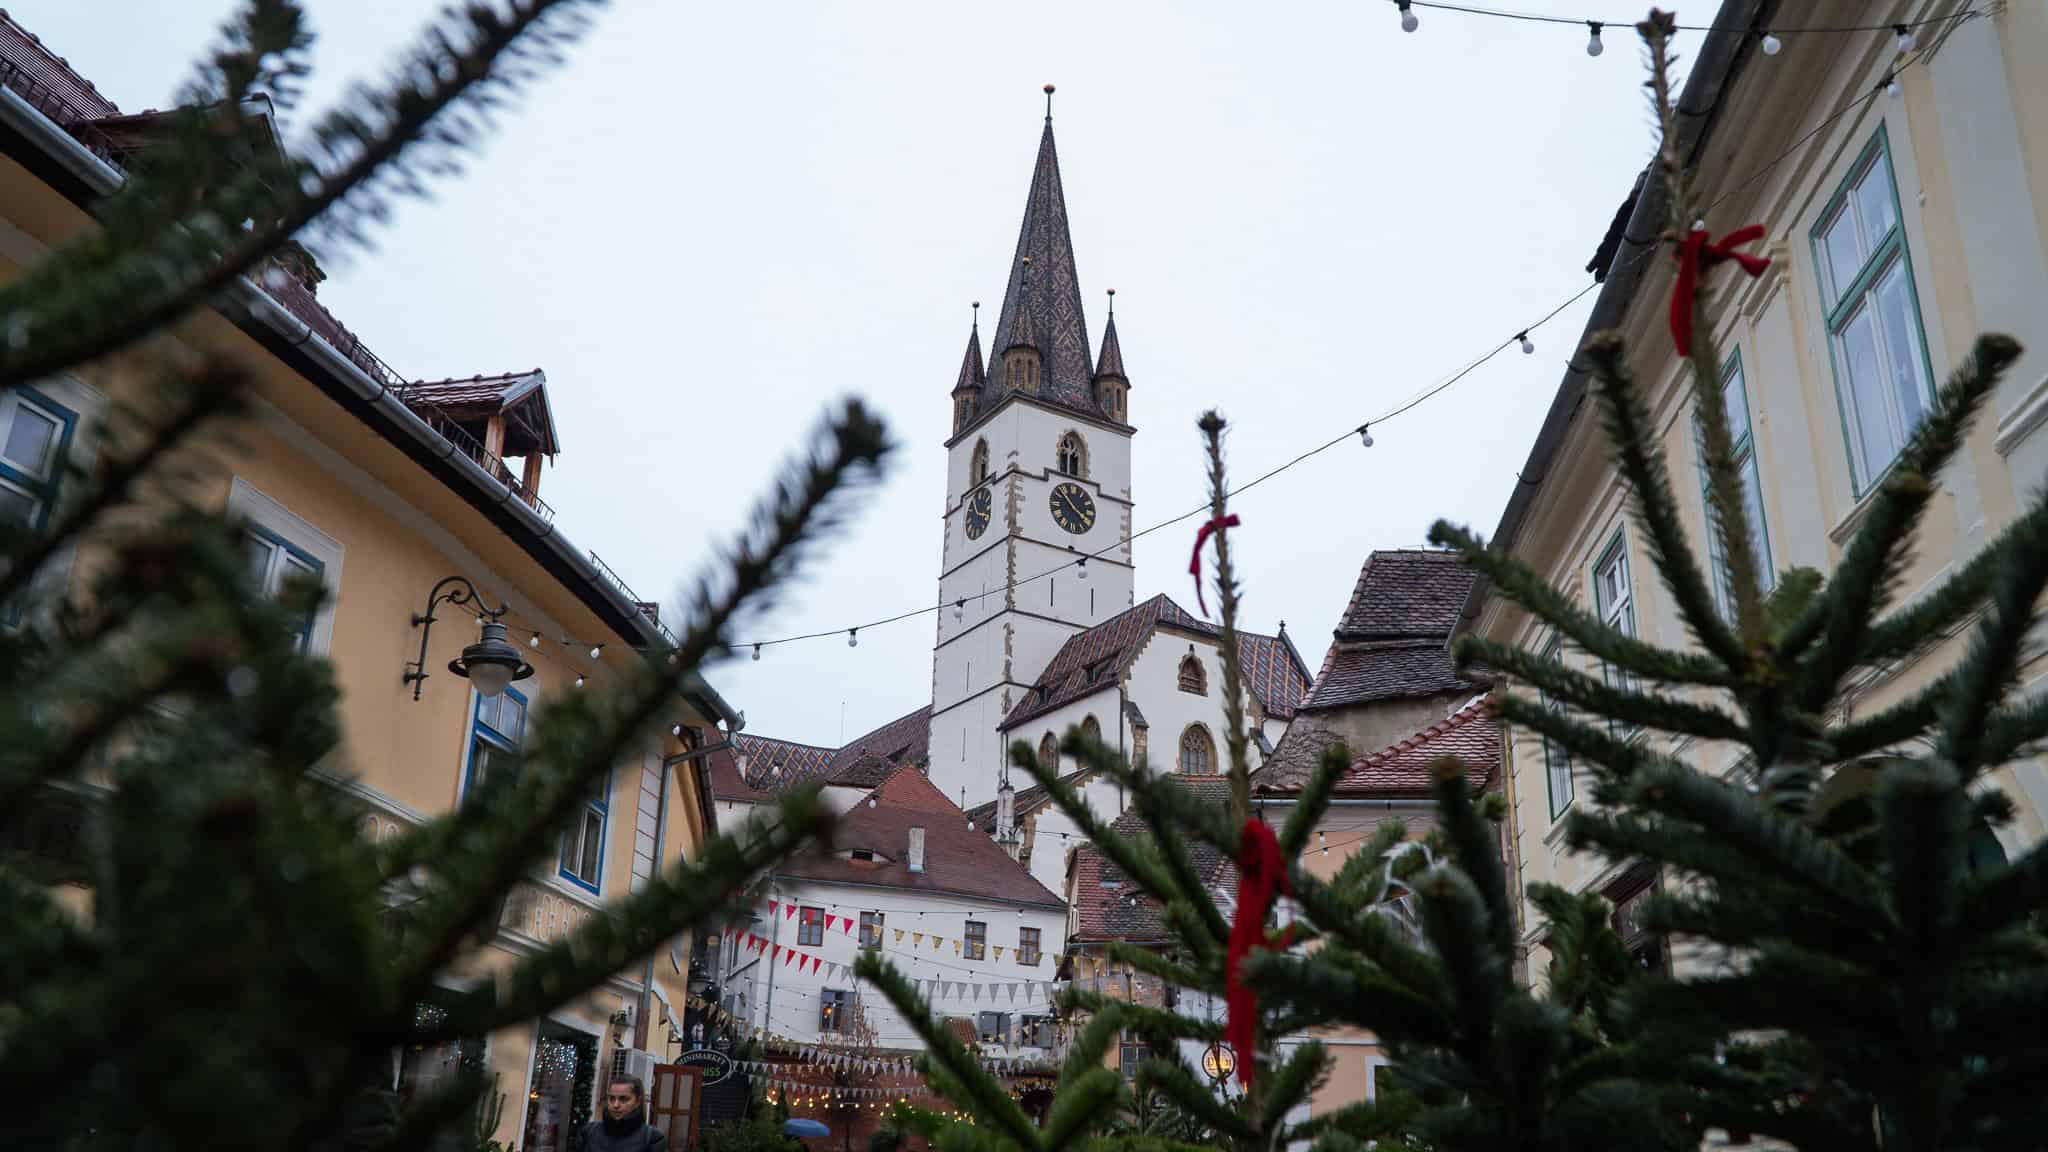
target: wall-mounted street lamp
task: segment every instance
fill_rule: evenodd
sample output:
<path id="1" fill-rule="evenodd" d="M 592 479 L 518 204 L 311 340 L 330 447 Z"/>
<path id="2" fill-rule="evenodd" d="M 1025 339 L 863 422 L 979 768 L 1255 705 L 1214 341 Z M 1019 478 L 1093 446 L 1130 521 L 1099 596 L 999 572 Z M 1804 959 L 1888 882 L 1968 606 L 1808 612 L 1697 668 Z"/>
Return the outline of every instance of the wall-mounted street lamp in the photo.
<path id="1" fill-rule="evenodd" d="M 510 683 L 530 677 L 535 669 L 521 658 L 519 650 L 507 639 L 506 626 L 500 621 L 510 605 L 502 604 L 494 610 L 489 608 L 473 584 L 464 577 L 452 576 L 439 581 L 432 590 L 425 613 L 412 616 L 413 626 L 422 630 L 419 659 L 410 663 L 401 681 L 412 685 L 416 702 L 420 698 L 423 681 L 428 677 L 424 665 L 435 608 L 444 603 L 459 606 L 473 604 L 485 619 L 477 642 L 465 647 L 460 656 L 448 664 L 448 671 L 471 680 L 484 697 L 497 697 Z"/>

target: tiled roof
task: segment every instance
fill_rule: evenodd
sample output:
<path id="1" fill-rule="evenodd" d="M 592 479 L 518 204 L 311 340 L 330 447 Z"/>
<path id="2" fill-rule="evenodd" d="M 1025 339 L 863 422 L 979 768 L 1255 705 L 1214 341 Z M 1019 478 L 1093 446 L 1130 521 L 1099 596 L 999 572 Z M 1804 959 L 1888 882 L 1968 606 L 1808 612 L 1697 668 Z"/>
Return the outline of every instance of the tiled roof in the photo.
<path id="1" fill-rule="evenodd" d="M 488 407 L 503 410 L 545 384 L 545 374 L 537 368 L 526 372 L 515 372 L 496 375 L 414 382 L 405 389 L 408 399 L 416 398 L 450 408 L 463 407 Z"/>
<path id="2" fill-rule="evenodd" d="M 751 787 L 769 793 L 777 793 L 793 785 L 826 777 L 835 750 L 739 732 L 731 738 L 744 760 L 745 781 Z"/>
<path id="3" fill-rule="evenodd" d="M 1094 396 L 1091 355 L 1051 122 L 1046 119 L 990 354 L 998 357 L 1022 336 L 1040 352 L 1041 371 L 1037 399 L 1109 420 Z M 1006 395 L 1001 373 L 988 374 L 974 411 L 986 414 Z M 1028 289 L 1025 259 L 1029 259 Z"/>
<path id="4" fill-rule="evenodd" d="M 1151 943 L 1169 940 L 1160 904 L 1140 892 L 1116 865 L 1105 859 L 1092 844 L 1084 844 L 1076 851 L 1074 900 L 1075 928 L 1069 939 L 1079 943 L 1112 941 Z M 1211 844 L 1190 839 L 1187 848 L 1197 875 L 1211 890 L 1226 890 L 1234 884 L 1235 871 L 1233 863 Z M 1170 779 L 1208 801 L 1219 805 L 1228 803 L 1228 778 L 1175 776 Z M 1135 812 L 1126 812 L 1111 824 L 1111 832 L 1126 838 L 1138 836 L 1147 830 Z"/>
<path id="5" fill-rule="evenodd" d="M 1362 568 L 1354 592 L 1336 632 L 1339 642 L 1446 636 L 1454 629 L 1476 576 L 1453 552 L 1438 550 L 1385 550 L 1372 552 Z"/>
<path id="6" fill-rule="evenodd" d="M 101 119 L 119 115 L 118 107 L 5 11 L 0 9 L 0 72 L 5 74 L 6 83 L 58 123 L 70 129 L 77 122 Z"/>
<path id="7" fill-rule="evenodd" d="M 897 766 L 922 765 L 928 760 L 930 706 L 926 705 L 862 735 L 836 749 L 743 733 L 733 736 L 733 742 L 747 758 L 746 778 L 750 786 L 776 794 L 794 785 L 815 780 L 867 789 L 879 785 Z"/>
<path id="8" fill-rule="evenodd" d="M 973 393 L 979 390 L 986 377 L 978 328 L 978 319 L 971 329 L 970 338 L 954 388 L 953 393 Z"/>
<path id="9" fill-rule="evenodd" d="M 920 769 L 905 765 L 894 770 L 871 795 L 876 805 L 858 804 L 841 817 L 834 834 L 834 854 L 807 852 L 791 858 L 778 868 L 778 874 L 820 881 L 873 885 L 1052 908 L 1063 907 L 1062 901 L 981 831 L 969 831 L 965 814 L 941 794 Z M 925 829 L 925 869 L 911 873 L 905 859 L 911 827 Z M 839 853 L 862 849 L 875 855 L 873 860 L 860 860 Z"/>
<path id="10" fill-rule="evenodd" d="M 1100 354 L 1097 360 L 1096 378 L 1111 377 L 1127 379 L 1113 312 L 1109 315 L 1106 325 Z"/>
<path id="11" fill-rule="evenodd" d="M 1476 791 L 1493 787 L 1502 769 L 1501 729 L 1491 697 L 1473 700 L 1448 717 L 1370 755 L 1355 758 L 1347 772 L 1338 781 L 1336 794 L 1343 797 L 1370 798 L 1428 798 L 1433 792 L 1431 765 L 1445 755 L 1460 758 Z M 1298 789 L 1302 780 L 1269 777 L 1260 781 L 1269 793 L 1284 793 Z"/>
<path id="12" fill-rule="evenodd" d="M 1482 683 L 1461 673 L 1450 651 L 1448 636 L 1430 639 L 1332 645 L 1324 664 L 1299 708 L 1304 711 L 1336 709 L 1385 700 L 1408 698 L 1469 690 Z"/>
<path id="13" fill-rule="evenodd" d="M 1253 775 L 1253 787 L 1281 791 L 1298 788 L 1320 764 L 1327 748 L 1344 742 L 1340 733 L 1319 723 L 1316 717 L 1303 716 L 1290 723 L 1272 752 Z"/>
<path id="14" fill-rule="evenodd" d="M 1017 792 L 1014 799 L 1013 812 L 1015 819 L 1021 822 L 1024 818 L 1049 802 L 1049 793 L 1043 785 L 1032 785 Z M 998 801 L 992 800 L 966 810 L 967 817 L 974 822 L 976 829 L 993 833 Z M 1061 777 L 1063 783 L 1073 786 L 1093 769 L 1083 768 Z"/>
<path id="15" fill-rule="evenodd" d="M 737 756 L 733 748 L 727 747 L 714 752 L 709 757 L 709 775 L 713 799 L 750 803 L 773 801 L 773 796 L 754 788 L 743 779 L 738 769 Z"/>
<path id="16" fill-rule="evenodd" d="M 1219 637 L 1219 628 L 1187 613 L 1162 593 L 1069 638 L 1044 669 L 1031 690 L 1013 708 L 1002 724 L 1006 730 L 1115 684 L 1157 625 L 1166 624 L 1210 638 Z M 1306 670 L 1287 638 L 1244 632 L 1240 634 L 1240 652 L 1248 690 L 1259 699 L 1268 714 L 1283 718 L 1292 716 L 1309 682 Z"/>

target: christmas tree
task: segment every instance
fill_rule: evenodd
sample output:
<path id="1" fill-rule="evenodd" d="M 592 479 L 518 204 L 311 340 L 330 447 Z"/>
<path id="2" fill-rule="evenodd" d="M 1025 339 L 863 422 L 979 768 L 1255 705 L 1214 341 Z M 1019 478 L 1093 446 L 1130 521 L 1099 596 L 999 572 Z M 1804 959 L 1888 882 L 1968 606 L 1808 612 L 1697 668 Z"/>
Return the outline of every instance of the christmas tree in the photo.
<path id="1" fill-rule="evenodd" d="M 0 1070 L 9 1089 L 0 1146 L 38 1149 L 427 1147 L 472 1129 L 490 1086 L 469 1066 L 401 1112 L 387 1092 L 394 1050 L 488 1034 L 580 997 L 664 942 L 738 905 L 772 862 L 829 831 L 829 813 L 813 793 L 794 794 L 748 835 L 708 842 L 697 855 L 432 1015 L 415 1011 L 496 928 L 511 887 L 552 856 L 560 831 L 614 764 L 644 741 L 699 670 L 726 650 L 734 622 L 758 607 L 886 457 L 884 431 L 858 404 L 848 404 L 789 466 L 724 559 L 702 575 L 672 649 L 647 652 L 609 691 L 570 694 L 535 708 L 519 772 L 494 773 L 458 810 L 372 846 L 340 791 L 309 773 L 336 749 L 335 685 L 327 665 L 300 652 L 300 626 L 321 589 L 308 583 L 278 601 L 253 593 L 235 530 L 191 495 L 199 461 L 247 409 L 241 372 L 159 338 L 246 276 L 267 282 L 282 262 L 357 243 L 394 196 L 450 171 L 496 105 L 559 56 L 593 5 L 557 0 L 459 5 L 439 17 L 380 85 L 361 87 L 310 130 L 311 156 L 290 157 L 272 143 L 265 115 L 294 104 L 311 40 L 295 0 L 246 0 L 183 93 L 164 139 L 129 160 L 120 188 L 94 205 L 98 226 L 0 289 L 0 390 L 110 359 L 152 382 L 143 401 L 109 412 L 95 468 L 66 478 L 72 495 L 45 524 L 0 517 L 0 842 Z M 91 556 L 86 586 L 70 593 L 48 574 L 74 551 Z M 90 912 L 75 915 L 48 886 L 63 879 L 90 891 Z M 78 836 L 45 837 L 68 821 Z"/>
<path id="2" fill-rule="evenodd" d="M 1111 945 L 1112 959 L 1230 1005 L 1223 1025 L 1066 988 L 1062 1008 L 1088 1021 L 1071 1043 L 1051 1117 L 1037 1129 L 945 1033 L 886 961 L 864 956 L 860 970 L 921 1028 L 932 1083 L 980 1120 L 970 1127 L 924 1112 L 904 1119 L 944 1148 L 1172 1147 L 1518 1149 L 1694 1148 L 1714 1130 L 1810 1149 L 2013 1149 L 2040 1143 L 2041 1012 L 2048 1001 L 2048 940 L 2035 921 L 2048 881 L 2048 851 L 2039 846 L 2009 865 L 1974 856 L 1970 845 L 2013 813 L 1986 773 L 2031 751 L 2048 731 L 2048 707 L 2014 693 L 2048 569 L 2048 496 L 1927 595 L 1897 606 L 1899 576 L 1936 481 L 2019 347 L 1989 334 L 1957 368 L 1872 500 L 1833 575 L 1788 571 L 1767 595 L 1743 510 L 1708 312 L 1713 263 L 1758 261 L 1701 229 L 1674 123 L 1670 16 L 1655 11 L 1642 23 L 1672 246 L 1684 287 L 1673 316 L 1704 444 L 1709 505 L 1733 608 L 1724 616 L 1678 512 L 1669 472 L 1619 336 L 1595 335 L 1583 349 L 1634 516 L 1695 644 L 1664 650 L 1604 624 L 1511 556 L 1444 522 L 1432 530 L 1510 600 L 1621 675 L 1589 677 L 1550 657 L 1466 635 L 1458 652 L 1509 684 L 1501 714 L 1564 748 L 1594 776 L 1593 802 L 1567 818 L 1573 847 L 1658 868 L 1668 885 L 1644 913 L 1650 927 L 1717 964 L 1681 963 L 1673 976 L 1639 970 L 1620 943 L 1602 898 L 1536 886 L 1524 897 L 1547 927 L 1551 966 L 1534 989 L 1516 979 L 1518 905 L 1501 860 L 1498 798 L 1478 796 L 1455 759 L 1438 763 L 1431 852 L 1402 851 L 1396 826 L 1323 882 L 1297 864 L 1348 755 L 1333 749 L 1280 829 L 1251 815 L 1242 716 L 1229 716 L 1231 806 L 1218 811 L 1074 730 L 1064 750 L 1123 785 L 1149 833 L 1121 838 L 1023 744 L 1012 755 L 1163 914 L 1176 945 L 1165 954 Z M 1293 1123 L 1326 1063 L 1311 1030 L 1341 1023 L 1369 1028 L 1392 1060 L 1379 1099 Z M 1923 693 L 1864 718 L 1839 720 L 1845 682 L 1967 625 L 1974 633 L 1965 657 Z M 1205 417 L 1227 703 L 1241 700 L 1220 420 Z M 1208 1132 L 1199 1146 L 1127 1124 L 1135 1094 L 1160 1094 Z M 1219 1096 L 1182 1053 L 1229 1039 L 1244 1081 L 1242 1097 Z M 1671 750 L 1681 741 L 1741 746 L 1746 766 L 1731 779 L 1704 772 Z M 1206 842 L 1238 862 L 1234 894 L 1202 885 L 1186 846 Z M 1104 1061 L 1120 1029 L 1144 1034 L 1152 1053 L 1130 1088 Z"/>

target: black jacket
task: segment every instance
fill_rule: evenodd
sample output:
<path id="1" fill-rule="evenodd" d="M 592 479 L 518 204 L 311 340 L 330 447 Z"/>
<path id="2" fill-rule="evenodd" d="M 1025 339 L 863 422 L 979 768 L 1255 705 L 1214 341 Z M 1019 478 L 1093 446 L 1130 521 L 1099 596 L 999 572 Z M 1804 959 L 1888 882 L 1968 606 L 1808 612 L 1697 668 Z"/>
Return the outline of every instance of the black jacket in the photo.
<path id="1" fill-rule="evenodd" d="M 617 1134 L 609 1130 L 604 1120 L 595 1121 L 586 1126 L 582 1135 L 582 1152 L 667 1152 L 666 1137 L 660 1130 L 646 1124 L 643 1118 L 636 1116 L 630 1118 Z"/>

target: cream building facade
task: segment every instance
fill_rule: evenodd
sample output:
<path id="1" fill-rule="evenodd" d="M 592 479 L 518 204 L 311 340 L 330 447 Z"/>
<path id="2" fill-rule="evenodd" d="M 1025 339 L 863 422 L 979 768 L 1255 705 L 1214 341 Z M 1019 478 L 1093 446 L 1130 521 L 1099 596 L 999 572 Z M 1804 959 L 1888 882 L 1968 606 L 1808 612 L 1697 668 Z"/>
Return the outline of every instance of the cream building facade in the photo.
<path id="1" fill-rule="evenodd" d="M 1900 588 L 1903 603 L 1934 586 L 1993 539 L 2048 479 L 2048 69 L 2048 6 L 1996 4 L 1967 19 L 1956 2 L 1775 4 L 1730 0 L 1696 55 L 1679 108 L 1710 233 L 1762 223 L 1770 269 L 1753 280 L 1724 269 L 1715 279 L 1711 323 L 1725 359 L 1718 384 L 1745 477 L 1751 527 L 1773 574 L 1796 566 L 1831 571 L 1861 520 L 1870 496 L 1942 380 L 1980 332 L 2008 332 L 2029 348 L 2001 386 L 1940 485 Z M 1637 531 L 1584 375 L 1565 376 L 1493 539 L 1589 610 L 1655 644 L 1685 646 L 1686 632 Z M 1628 200 L 1591 267 L 1606 280 L 1587 330 L 1620 329 L 1651 412 L 1697 550 L 1711 552 L 1686 371 L 1664 326 L 1673 273 L 1668 255 L 1644 246 L 1664 230 L 1661 182 L 1653 168 Z M 1631 899 L 1658 880 L 1570 850 L 1562 841 L 1562 816 L 1587 798 L 1577 767 L 1534 732 L 1512 731 L 1506 780 L 1514 812 L 1510 861 L 1519 891 L 1539 881 L 1604 892 L 1620 904 L 1619 925 L 1646 964 L 1668 964 L 1658 943 L 1632 931 Z M 1919 656 L 1855 684 L 1848 715 L 1865 715 L 1906 697 L 1954 664 L 1966 641 L 1959 631 Z M 2007 854 L 2041 837 L 2048 812 L 2048 774 L 2032 759 L 1992 774 L 2019 812 L 1999 834 Z M 1496 595 L 1475 601 L 1467 625 L 1485 636 L 1539 651 L 1558 644 L 1535 620 Z M 1815 25 L 1915 23 L 1916 46 L 1902 54 L 1891 30 L 1783 36 L 1763 50 L 1771 21 Z M 1732 768 L 1735 749 L 1694 745 L 1674 749 L 1708 771 Z M 1541 924 L 1524 923 L 1535 978 L 1545 970 Z M 2037 660 L 2025 669 L 2025 688 L 2038 691 L 2048 667 Z M 1562 646 L 1564 660 L 1596 672 L 1591 659 Z"/>

